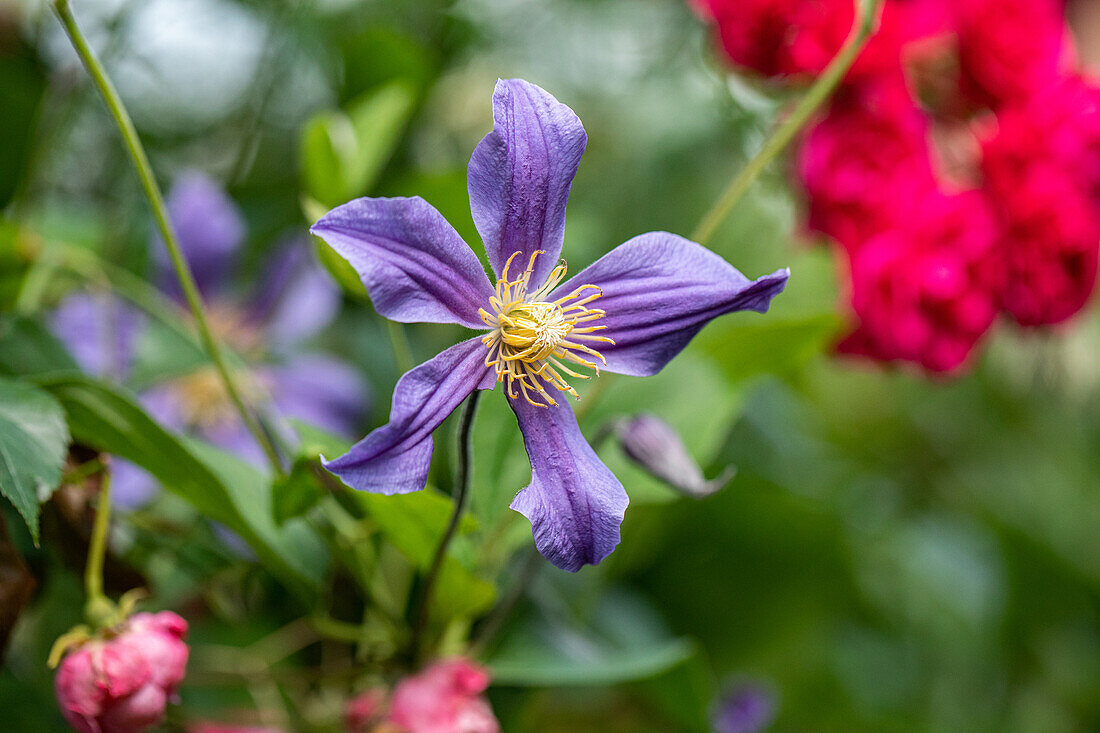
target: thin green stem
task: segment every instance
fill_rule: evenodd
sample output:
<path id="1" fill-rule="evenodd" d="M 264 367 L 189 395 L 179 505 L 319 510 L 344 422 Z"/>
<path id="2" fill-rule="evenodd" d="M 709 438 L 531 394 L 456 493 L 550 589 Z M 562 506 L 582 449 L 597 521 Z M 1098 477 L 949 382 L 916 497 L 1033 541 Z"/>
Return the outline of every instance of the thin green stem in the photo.
<path id="1" fill-rule="evenodd" d="M 114 610 L 114 606 L 104 595 L 103 573 L 110 520 L 111 500 L 111 480 L 110 471 L 103 474 L 97 501 L 95 520 L 88 550 L 84 578 L 86 598 L 85 603 L 85 613 L 88 621 L 94 628 L 102 625 Z"/>
<path id="2" fill-rule="evenodd" d="M 54 0 L 53 8 L 73 46 L 103 99 L 119 131 L 151 207 L 155 222 L 167 249 L 185 298 L 196 322 L 203 344 L 223 383 L 227 393 L 247 428 L 264 451 L 276 475 L 283 476 L 283 466 L 274 444 L 244 403 L 237 385 L 206 317 L 200 293 L 171 226 L 160 189 L 153 174 L 148 158 L 131 119 L 104 68 L 77 25 L 68 0 Z"/>
<path id="3" fill-rule="evenodd" d="M 766 141 L 760 150 L 739 172 L 699 223 L 692 235 L 693 240 L 702 244 L 708 243 L 718 228 L 753 182 L 766 167 L 791 141 L 806 124 L 814 113 L 829 97 L 846 74 L 867 42 L 875 32 L 882 0 L 855 0 L 856 9 L 853 27 L 845 42 L 837 54 L 785 120 Z"/>
<path id="4" fill-rule="evenodd" d="M 444 563 L 448 547 L 456 535 L 468 496 L 472 425 L 480 392 L 475 389 L 467 399 L 461 416 L 457 434 L 458 442 L 456 477 L 453 493 L 454 506 L 450 519 L 430 564 L 419 598 L 410 644 L 410 655 L 414 663 L 419 660 L 423 637 L 429 618 L 433 592 Z"/>

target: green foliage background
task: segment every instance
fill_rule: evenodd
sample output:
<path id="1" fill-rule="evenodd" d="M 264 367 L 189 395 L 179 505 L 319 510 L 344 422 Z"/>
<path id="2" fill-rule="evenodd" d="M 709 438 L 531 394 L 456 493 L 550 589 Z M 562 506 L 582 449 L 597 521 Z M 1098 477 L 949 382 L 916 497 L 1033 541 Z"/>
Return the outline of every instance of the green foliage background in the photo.
<path id="1" fill-rule="evenodd" d="M 581 422 L 589 437 L 613 416 L 651 410 L 674 424 L 709 475 L 736 463 L 738 476 L 723 492 L 702 501 L 680 498 L 627 462 L 610 442 L 600 452 L 632 495 L 621 546 L 606 563 L 573 576 L 528 560 L 530 529 L 506 504 L 529 477 L 522 445 L 504 401 L 487 395 L 475 424 L 472 514 L 445 565 L 433 627 L 443 649 L 460 638 L 533 566 L 534 581 L 483 656 L 497 677 L 490 697 L 506 731 L 704 731 L 715 694 L 728 679 L 762 679 L 778 693 L 777 731 L 1095 731 L 1100 727 L 1100 327 L 1092 310 L 1057 332 L 1023 335 L 1002 326 L 968 375 L 952 381 L 836 359 L 829 346 L 843 327 L 842 284 L 826 248 L 804 236 L 784 163 L 765 173 L 710 245 L 751 277 L 790 265 L 791 283 L 768 315 L 740 314 L 715 322 L 658 378 L 611 380 Z M 203 167 L 225 180 L 249 218 L 248 273 L 256 273 L 280 236 L 354 195 L 422 195 L 476 245 L 465 189 L 465 161 L 490 124 L 490 94 L 496 77 L 524 77 L 545 87 L 580 115 L 590 138 L 569 206 L 565 255 L 575 269 L 644 230 L 689 233 L 723 186 L 764 139 L 784 99 L 722 69 L 689 8 L 674 0 L 435 1 L 72 0 L 133 113 L 162 182 L 186 167 Z M 196 653 L 169 730 L 191 718 L 255 706 L 257 677 L 225 671 L 225 650 L 247 648 L 300 616 L 356 623 L 355 649 L 332 640 L 293 650 L 273 663 L 296 730 L 337 730 L 338 707 L 303 669 L 379 670 L 406 633 L 404 599 L 424 569 L 450 510 L 451 440 L 441 434 L 429 492 L 407 497 L 357 496 L 338 507 L 304 467 L 272 491 L 265 475 L 214 449 L 163 431 L 136 405 L 132 393 L 202 359 L 184 336 L 156 322 L 130 383 L 119 387 L 79 375 L 42 326 L 51 304 L 82 283 L 119 288 L 147 272 L 149 217 L 114 131 L 44 4 L 0 5 L 0 446 L 11 441 L 9 394 L 64 413 L 73 438 L 91 448 L 124 456 L 154 471 L 169 490 L 153 506 L 118 520 L 111 588 L 125 590 L 135 571 L 159 604 L 192 612 Z M 0 678 L 0 707 L 10 731 L 61 731 L 44 659 L 52 639 L 80 620 L 80 542 L 61 540 L 58 508 L 49 503 L 38 548 L 11 506 L 3 507 L 11 536 L 30 563 L 39 588 L 15 631 Z M 320 344 L 359 365 L 375 396 L 366 429 L 383 423 L 402 358 L 356 282 L 320 244 L 317 253 L 347 290 L 346 308 Z M 459 335 L 448 326 L 414 325 L 404 329 L 414 361 L 426 359 Z M 55 421 L 31 470 L 55 474 L 66 431 Z M 304 427 L 300 464 L 340 446 Z M 226 524 L 250 546 L 245 555 L 227 550 L 203 516 Z M 24 298 L 46 253 L 68 264 L 50 269 L 31 308 Z M 11 483 L 22 511 L 33 494 L 24 476 Z"/>

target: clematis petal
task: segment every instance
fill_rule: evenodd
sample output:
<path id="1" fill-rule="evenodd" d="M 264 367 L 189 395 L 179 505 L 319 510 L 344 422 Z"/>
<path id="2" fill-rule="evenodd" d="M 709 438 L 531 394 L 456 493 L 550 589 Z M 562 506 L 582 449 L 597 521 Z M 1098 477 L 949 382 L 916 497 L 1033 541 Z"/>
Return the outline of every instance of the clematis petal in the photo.
<path id="1" fill-rule="evenodd" d="M 495 373 L 484 362 L 487 351 L 478 337 L 455 345 L 403 375 L 394 389 L 389 423 L 373 431 L 351 448 L 347 454 L 334 460 L 323 462 L 325 467 L 354 489 L 386 494 L 408 493 L 425 488 L 433 446 L 432 433 L 474 389 L 492 389 L 496 383 Z"/>
<path id="2" fill-rule="evenodd" d="M 467 179 L 473 220 L 484 242 L 490 263 L 498 276 L 510 255 L 519 251 L 520 273 L 534 251 L 543 250 L 546 254 L 537 260 L 531 283 L 542 283 L 557 261 L 563 243 L 566 205 L 572 181 L 587 142 L 587 136 L 579 119 L 572 110 L 539 87 L 523 80 L 498 80 L 493 97 L 494 129 L 477 144 L 469 164 Z"/>
<path id="3" fill-rule="evenodd" d="M 533 406 L 521 399 L 508 399 L 509 403 L 516 415 L 532 467 L 532 482 L 517 494 L 510 507 L 526 516 L 531 523 L 536 546 L 541 554 L 560 568 L 576 573 L 584 564 L 597 564 L 610 554 L 620 541 L 620 527 L 628 502 L 628 497 L 622 485 L 601 461 L 581 433 L 571 407 L 564 402 L 552 407 Z"/>
<path id="4" fill-rule="evenodd" d="M 615 346 L 593 344 L 607 360 L 606 370 L 633 376 L 652 376 L 681 351 L 700 329 L 713 318 L 738 310 L 766 311 L 772 298 L 783 290 L 790 272 L 784 269 L 751 281 L 721 257 L 702 246 L 677 235 L 664 232 L 650 232 L 636 237 L 619 246 L 576 275 L 549 296 L 552 301 L 585 284 L 597 285 L 604 295 L 591 306 L 605 310 L 607 315 L 595 323 L 607 327 L 593 335 L 611 338 Z"/>
<path id="5" fill-rule="evenodd" d="M 420 197 L 406 198 L 360 198 L 335 208 L 314 224 L 311 230 L 351 264 L 359 274 L 378 312 L 389 319 L 401 322 L 457 323 L 472 328 L 484 328 L 477 311 L 487 303 L 493 292 L 478 258 L 441 214 Z"/>

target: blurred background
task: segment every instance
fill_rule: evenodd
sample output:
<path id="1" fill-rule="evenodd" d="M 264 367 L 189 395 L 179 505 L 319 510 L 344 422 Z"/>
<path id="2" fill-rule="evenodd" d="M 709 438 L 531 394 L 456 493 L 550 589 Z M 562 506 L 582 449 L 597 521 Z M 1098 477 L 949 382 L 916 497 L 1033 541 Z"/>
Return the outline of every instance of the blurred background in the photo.
<path id="1" fill-rule="evenodd" d="M 705 731 L 717 696 L 732 685 L 761 690 L 772 731 L 1097 731 L 1100 725 L 1100 324 L 1090 306 L 1058 328 L 994 328 L 962 373 L 942 375 L 835 355 L 834 346 L 848 324 L 843 266 L 804 224 L 806 206 L 789 162 L 779 161 L 758 180 L 708 245 L 752 278 L 790 265 L 791 283 L 766 316 L 739 314 L 713 323 L 660 377 L 614 382 L 581 423 L 589 436 L 615 416 L 650 410 L 674 425 L 708 477 L 734 464 L 738 475 L 725 489 L 705 499 L 684 499 L 635 468 L 611 445 L 600 452 L 632 494 L 621 545 L 605 563 L 573 576 L 544 564 L 485 660 L 496 676 L 490 699 L 505 731 Z M 422 195 L 471 243 L 479 241 L 469 214 L 464 170 L 471 150 L 490 127 L 490 93 L 497 77 L 533 80 L 577 111 L 590 137 L 567 211 L 567 257 L 580 267 L 640 231 L 691 232 L 728 181 L 760 145 L 795 92 L 732 72 L 719 55 L 714 33 L 686 4 L 670 0 L 386 0 L 73 0 L 75 12 L 120 89 L 165 187 L 195 168 L 221 183 L 241 208 L 247 234 L 236 283 L 253 282 L 287 236 L 301 235 L 319 213 L 356 195 Z M 109 119 L 46 3 L 0 0 L 0 202 L 5 232 L 0 299 L 12 303 L 26 271 L 20 236 L 64 239 L 143 276 L 154 263 L 146 204 Z M 204 607 L 212 620 L 193 622 L 196 645 L 255 638 L 279 625 L 278 597 L 221 597 L 226 576 L 248 560 L 195 546 L 137 523 L 127 536 L 134 567 L 163 599 Z M 18 539 L 39 585 L 13 636 L 0 679 L 0 707 L 12 732 L 61 731 L 43 651 L 79 614 L 79 585 L 61 551 Z M 348 291 L 338 316 L 309 343 L 354 365 L 371 398 L 354 436 L 383 422 L 402 361 L 370 303 Z M 526 471 L 518 435 L 501 436 L 504 402 L 485 399 L 475 435 L 508 458 L 474 467 L 474 516 L 498 520 Z M 200 711 L 245 704 L 246 694 L 200 671 L 180 690 L 186 708 Z M 1100 56 L 1100 23 L 1089 0 L 1069 8 L 1080 57 L 1086 65 Z M 448 326 L 412 325 L 405 329 L 413 361 L 424 360 L 454 339 Z M 531 541 L 523 521 L 506 525 L 496 565 Z M 77 285 L 59 277 L 42 296 L 52 306 Z M 166 500 L 145 517 L 179 511 Z M 505 573 L 525 573 L 522 558 Z"/>

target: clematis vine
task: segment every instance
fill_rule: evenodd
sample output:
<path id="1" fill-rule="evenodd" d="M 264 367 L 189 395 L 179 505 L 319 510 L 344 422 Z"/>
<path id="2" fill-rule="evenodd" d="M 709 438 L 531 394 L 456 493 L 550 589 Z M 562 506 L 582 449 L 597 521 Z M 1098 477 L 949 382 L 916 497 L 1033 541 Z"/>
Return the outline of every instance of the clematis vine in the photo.
<path id="1" fill-rule="evenodd" d="M 393 321 L 451 323 L 483 332 L 448 349 L 405 374 L 395 386 L 389 423 L 371 432 L 345 455 L 324 465 L 354 489 L 387 494 L 409 493 L 425 487 L 433 447 L 432 432 L 475 390 L 493 390 L 499 383 L 517 419 L 532 467 L 532 480 L 510 504 L 531 522 L 537 549 L 556 566 L 571 571 L 602 561 L 617 544 L 628 499 L 625 490 L 587 443 L 563 394 L 577 397 L 573 384 L 607 371 L 633 376 L 656 375 L 712 318 L 738 310 L 766 311 L 772 298 L 784 289 L 789 273 L 785 268 L 753 281 L 700 245 L 668 232 L 652 232 L 630 239 L 570 279 L 562 252 L 567 197 L 588 138 L 575 112 L 536 85 L 517 79 L 497 82 L 493 98 L 494 129 L 476 146 L 467 170 L 471 211 L 497 281 L 494 288 L 472 250 L 435 209 L 421 198 L 360 198 L 333 209 L 311 228 L 357 270 L 379 313 Z"/>

